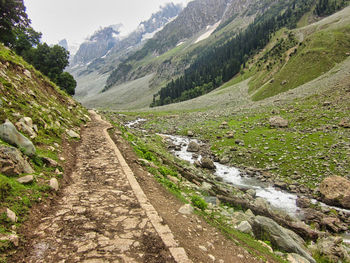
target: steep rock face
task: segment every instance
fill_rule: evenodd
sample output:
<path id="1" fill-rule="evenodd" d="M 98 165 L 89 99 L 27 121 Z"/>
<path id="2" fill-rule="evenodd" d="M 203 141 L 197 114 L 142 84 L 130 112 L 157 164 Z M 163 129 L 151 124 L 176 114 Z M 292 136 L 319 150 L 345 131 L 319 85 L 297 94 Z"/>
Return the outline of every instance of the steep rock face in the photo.
<path id="1" fill-rule="evenodd" d="M 86 64 L 97 58 L 104 56 L 119 40 L 119 29 L 120 25 L 115 25 L 100 29 L 91 36 L 88 41 L 84 42 L 80 47 L 73 59 L 72 66 L 77 64 L 82 63 Z"/>
<path id="2" fill-rule="evenodd" d="M 183 40 L 192 36 L 200 31 L 209 25 L 213 25 L 221 19 L 227 8 L 228 4 L 229 4 L 234 0 L 197 0 L 189 3 L 188 5 L 174 21 L 165 26 L 163 30 L 156 34 L 156 35 L 153 39 L 155 43 L 155 51 L 159 53 L 163 53 Z"/>

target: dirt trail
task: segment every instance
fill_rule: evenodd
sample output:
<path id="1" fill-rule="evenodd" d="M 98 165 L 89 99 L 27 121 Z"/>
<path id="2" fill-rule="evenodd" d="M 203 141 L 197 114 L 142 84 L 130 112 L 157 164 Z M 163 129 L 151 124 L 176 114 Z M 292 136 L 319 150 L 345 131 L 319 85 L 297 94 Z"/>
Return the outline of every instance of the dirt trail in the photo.
<path id="1" fill-rule="evenodd" d="M 147 210 L 140 206 L 139 197 L 140 193 L 135 194 L 131 185 L 136 182 L 130 184 L 126 174 L 116 155 L 116 146 L 112 143 L 106 131 L 110 125 L 100 119 L 100 116 L 92 114 L 93 119 L 82 133 L 82 141 L 77 150 L 76 168 L 72 174 L 72 183 L 64 189 L 61 199 L 51 208 L 52 213 L 42 219 L 22 257 L 22 262 L 189 262 L 183 249 L 176 247 L 177 244 L 167 244 L 163 242 L 162 230 L 156 229 L 160 226 L 152 224 L 160 220 L 156 213 L 151 213 L 152 219 L 147 216 L 153 208 L 145 199 L 142 205 L 148 204 Z M 174 242 L 171 236 L 164 241 Z M 173 250 L 169 252 L 169 247 Z"/>

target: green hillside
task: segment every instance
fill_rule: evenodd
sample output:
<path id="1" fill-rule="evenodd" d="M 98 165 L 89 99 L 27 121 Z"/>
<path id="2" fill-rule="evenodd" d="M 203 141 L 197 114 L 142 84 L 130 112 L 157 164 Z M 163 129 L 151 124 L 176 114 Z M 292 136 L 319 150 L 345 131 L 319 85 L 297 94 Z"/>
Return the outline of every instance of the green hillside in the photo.
<path id="1" fill-rule="evenodd" d="M 30 132 L 22 128 L 22 134 L 31 140 L 36 149 L 35 155 L 26 156 L 22 153 L 22 158 L 27 161 L 35 172 L 28 174 L 33 176 L 33 181 L 26 184 L 19 183 L 17 179 L 29 173 L 12 173 L 6 167 L 11 163 L 3 163 L 0 172 L 0 235 L 2 240 L 6 240 L 6 236 L 15 233 L 15 229 L 27 219 L 29 209 L 38 203 L 42 202 L 54 192 L 49 186 L 49 181 L 53 178 L 62 179 L 67 144 L 76 140 L 67 135 L 69 130 L 79 133 L 80 126 L 89 119 L 85 109 L 43 75 L 9 49 L 0 44 L 0 125 L 8 120 L 18 127 L 23 117 L 30 117 L 34 128 Z M 12 222 L 6 215 L 7 208 L 13 211 L 18 218 L 17 222 Z M 14 245 L 8 241 L 0 241 L 0 253 Z M 0 145 L 3 152 L 15 146 L 0 139 Z"/>

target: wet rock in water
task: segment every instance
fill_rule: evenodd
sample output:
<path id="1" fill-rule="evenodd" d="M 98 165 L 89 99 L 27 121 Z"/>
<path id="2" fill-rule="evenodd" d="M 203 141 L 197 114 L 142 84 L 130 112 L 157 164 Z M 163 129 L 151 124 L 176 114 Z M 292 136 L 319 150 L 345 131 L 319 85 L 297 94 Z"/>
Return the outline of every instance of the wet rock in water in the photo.
<path id="1" fill-rule="evenodd" d="M 332 176 L 324 179 L 320 185 L 319 189 L 324 202 L 331 205 L 338 205 L 343 207 L 347 209 L 350 209 L 350 181 L 344 178 L 345 177 L 336 176 Z"/>
<path id="2" fill-rule="evenodd" d="M 256 191 L 253 189 L 248 189 L 246 193 L 252 197 L 255 198 L 256 196 Z"/>
<path id="3" fill-rule="evenodd" d="M 50 188 L 56 191 L 60 190 L 59 189 L 59 184 L 56 178 L 51 178 L 49 184 Z"/>
<path id="4" fill-rule="evenodd" d="M 187 148 L 187 152 L 198 152 L 200 149 L 199 145 L 194 141 L 191 141 L 188 146 Z"/>
<path id="5" fill-rule="evenodd" d="M 17 149 L 13 147 L 9 147 L 4 145 L 0 145 L 0 173 L 1 173 L 7 176 L 13 176 L 18 175 L 24 173 L 34 173 L 33 169 L 30 165 L 23 157 L 20 151 Z"/>
<path id="6" fill-rule="evenodd" d="M 253 235 L 252 227 L 249 223 L 248 221 L 243 221 L 235 228 L 239 231 L 247 234 Z"/>
<path id="7" fill-rule="evenodd" d="M 296 201 L 296 205 L 301 208 L 306 208 L 310 207 L 311 203 L 311 200 L 309 198 L 305 197 L 298 197 L 298 199 Z"/>
<path id="8" fill-rule="evenodd" d="M 21 149 L 23 149 L 23 152 L 27 155 L 31 156 L 35 155 L 36 151 L 36 150 L 32 142 L 27 138 L 18 132 L 16 128 L 10 121 L 6 120 L 5 124 L 0 125 L 0 138 L 6 142 L 10 144 L 14 145 Z"/>
<path id="9" fill-rule="evenodd" d="M 283 128 L 288 127 L 288 120 L 286 120 L 280 116 L 274 116 L 269 119 L 269 123 L 271 127 L 279 128 Z"/>
<path id="10" fill-rule="evenodd" d="M 17 179 L 18 182 L 22 184 L 28 184 L 33 182 L 34 180 L 34 176 L 32 175 L 26 175 L 28 176 L 21 177 Z"/>
<path id="11" fill-rule="evenodd" d="M 343 246 L 342 241 L 343 241 L 341 237 L 336 237 L 330 236 L 328 237 L 320 238 L 315 245 L 310 246 L 310 249 L 315 252 L 317 252 L 323 256 L 328 258 L 331 262 L 349 262 L 350 260 L 349 254 L 346 248 Z"/>
<path id="12" fill-rule="evenodd" d="M 212 170 L 216 169 L 214 162 L 208 157 L 204 157 L 203 159 L 202 157 L 201 163 L 201 167 L 204 168 Z"/>
<path id="13" fill-rule="evenodd" d="M 230 160 L 229 157 L 225 156 L 226 157 L 222 157 L 219 162 L 221 163 L 219 164 L 225 164 L 229 163 Z"/>
<path id="14" fill-rule="evenodd" d="M 190 204 L 186 204 L 182 206 L 178 211 L 180 213 L 185 215 L 189 215 L 193 213 L 194 209 Z"/>
<path id="15" fill-rule="evenodd" d="M 279 187 L 281 189 L 287 189 L 288 186 L 287 183 L 286 183 L 282 181 L 276 181 L 274 184 L 274 186 Z"/>
<path id="16" fill-rule="evenodd" d="M 271 219 L 266 217 L 261 216 L 257 216 L 254 220 L 252 225 L 254 234 L 257 238 L 270 241 L 273 247 L 281 250 L 287 252 L 296 253 L 304 257 L 313 263 L 317 262 L 310 256 L 306 250 L 291 237 L 286 230 Z"/>
<path id="17" fill-rule="evenodd" d="M 181 146 L 180 145 L 176 145 L 174 150 L 177 151 L 181 151 Z"/>

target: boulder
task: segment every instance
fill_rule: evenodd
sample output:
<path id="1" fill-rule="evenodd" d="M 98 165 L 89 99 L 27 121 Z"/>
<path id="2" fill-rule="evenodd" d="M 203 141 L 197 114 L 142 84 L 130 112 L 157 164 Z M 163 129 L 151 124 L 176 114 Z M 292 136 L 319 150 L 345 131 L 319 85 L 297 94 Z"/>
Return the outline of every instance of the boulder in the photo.
<path id="1" fill-rule="evenodd" d="M 252 227 L 249 223 L 248 221 L 243 221 L 235 228 L 239 231 L 247 234 L 253 235 Z"/>
<path id="2" fill-rule="evenodd" d="M 69 137 L 73 138 L 80 139 L 80 135 L 74 131 L 72 130 L 68 130 L 66 131 Z"/>
<path id="3" fill-rule="evenodd" d="M 1 173 L 7 176 L 13 176 L 18 175 L 24 173 L 34 173 L 34 171 L 30 165 L 23 157 L 20 151 L 17 149 L 13 147 L 3 146 L 5 145 L 0 145 L 0 173 Z"/>
<path id="4" fill-rule="evenodd" d="M 25 154 L 31 156 L 35 155 L 36 151 L 36 150 L 32 142 L 27 138 L 18 132 L 16 128 L 10 121 L 6 120 L 5 124 L 0 125 L 0 138 L 6 142 L 10 144 L 14 145 L 23 150 Z"/>
<path id="5" fill-rule="evenodd" d="M 23 122 L 20 121 L 15 124 L 16 128 L 27 135 L 32 139 L 36 137 L 37 137 L 37 135 L 33 128 L 30 127 Z"/>
<path id="6" fill-rule="evenodd" d="M 189 215 L 193 213 L 194 209 L 190 204 L 186 204 L 182 206 L 178 211 L 180 213 L 185 215 Z"/>
<path id="7" fill-rule="evenodd" d="M 187 148 L 187 152 L 198 152 L 200 149 L 199 145 L 194 141 L 191 141 L 188 146 Z"/>
<path id="8" fill-rule="evenodd" d="M 14 223 L 17 222 L 18 219 L 15 213 L 16 212 L 14 212 L 11 210 L 7 208 L 6 213 L 7 216 L 10 221 Z"/>
<path id="9" fill-rule="evenodd" d="M 205 202 L 214 206 L 219 206 L 220 204 L 220 203 L 219 199 L 215 196 L 205 196 L 202 198 L 206 201 Z"/>
<path id="10" fill-rule="evenodd" d="M 327 258 L 332 262 L 350 262 L 350 258 L 348 253 L 345 247 L 343 246 L 342 241 L 343 241 L 341 237 L 337 237 L 329 236 L 330 237 L 325 237 L 321 238 L 318 240 L 316 245 L 311 246 L 312 250 Z"/>
<path id="11" fill-rule="evenodd" d="M 43 162 L 49 167 L 57 167 L 59 166 L 58 163 L 54 160 L 50 158 L 46 157 L 42 157 Z"/>
<path id="12" fill-rule="evenodd" d="M 210 158 L 206 157 L 205 157 L 201 159 L 201 167 L 204 168 L 210 169 L 213 170 L 216 168 L 214 163 Z"/>
<path id="13" fill-rule="evenodd" d="M 33 182 L 34 178 L 34 176 L 32 175 L 26 175 L 28 176 L 21 177 L 17 179 L 17 183 L 18 182 L 22 184 L 28 184 L 32 182 Z"/>
<path id="14" fill-rule="evenodd" d="M 288 120 L 283 119 L 281 116 L 274 116 L 270 118 L 269 121 L 271 127 L 282 128 L 288 127 Z"/>
<path id="15" fill-rule="evenodd" d="M 189 130 L 187 133 L 188 138 L 189 137 L 193 137 L 194 135 L 193 131 Z"/>
<path id="16" fill-rule="evenodd" d="M 307 208 L 311 206 L 311 200 L 309 198 L 305 197 L 298 197 L 298 199 L 296 201 L 296 205 L 301 208 Z"/>
<path id="17" fill-rule="evenodd" d="M 347 209 L 350 209 L 350 181 L 343 177 L 337 176 L 332 176 L 324 179 L 320 185 L 319 188 L 321 194 L 325 203 L 332 205 L 338 205 L 343 207 Z"/>
<path id="18" fill-rule="evenodd" d="M 60 190 L 59 189 L 59 184 L 56 178 L 51 178 L 50 181 L 49 185 L 51 189 L 55 190 L 56 191 Z"/>
<path id="19" fill-rule="evenodd" d="M 229 163 L 230 160 L 229 157 L 225 156 L 221 158 L 219 162 L 221 163 L 219 164 L 225 164 Z"/>
<path id="20" fill-rule="evenodd" d="M 9 241 L 16 247 L 20 246 L 19 245 L 19 238 L 17 234 L 12 234 L 8 235 L 0 234 L 0 241 Z"/>
<path id="21" fill-rule="evenodd" d="M 29 117 L 24 117 L 20 119 L 19 122 L 21 122 L 28 126 L 29 128 L 33 129 L 33 122 L 31 118 Z"/>
<path id="22" fill-rule="evenodd" d="M 276 223 L 276 222 L 269 218 L 261 216 L 256 216 L 253 222 L 253 232 L 256 238 L 270 241 L 273 247 L 281 250 L 286 252 L 295 253 L 300 255 L 304 257 L 312 263 L 317 263 L 305 250 L 302 245 L 297 243 L 288 233 L 285 229 Z"/>
<path id="23" fill-rule="evenodd" d="M 253 189 L 248 189 L 246 193 L 252 197 L 255 198 L 256 196 L 256 191 Z"/>
<path id="24" fill-rule="evenodd" d="M 287 257 L 288 262 L 293 263 L 310 263 L 310 261 L 303 257 L 297 254 L 293 253 L 289 253 Z"/>

